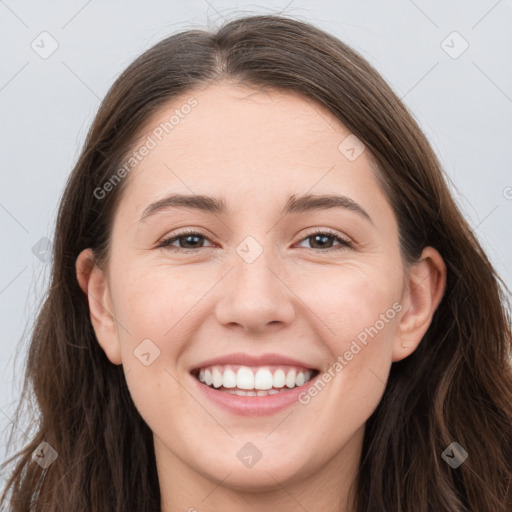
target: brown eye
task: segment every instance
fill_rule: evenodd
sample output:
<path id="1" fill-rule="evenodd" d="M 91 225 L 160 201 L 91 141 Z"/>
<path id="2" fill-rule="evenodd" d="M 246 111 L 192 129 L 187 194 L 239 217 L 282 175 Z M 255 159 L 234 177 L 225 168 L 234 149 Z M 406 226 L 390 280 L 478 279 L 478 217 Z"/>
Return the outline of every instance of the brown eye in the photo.
<path id="1" fill-rule="evenodd" d="M 327 232 L 317 232 L 308 234 L 308 236 L 302 239 L 301 243 L 305 241 L 310 241 L 311 249 L 317 251 L 319 250 L 324 252 L 352 247 L 351 242 L 341 237 L 335 233 Z M 334 242 L 338 242 L 338 246 L 333 247 Z"/>
<path id="2" fill-rule="evenodd" d="M 192 251 L 203 248 L 202 241 L 209 239 L 199 232 L 191 231 L 179 233 L 171 237 L 165 239 L 160 242 L 157 247 L 161 247 L 172 250 L 177 251 L 183 250 L 184 251 Z M 176 242 L 178 242 L 178 246 L 172 245 Z"/>

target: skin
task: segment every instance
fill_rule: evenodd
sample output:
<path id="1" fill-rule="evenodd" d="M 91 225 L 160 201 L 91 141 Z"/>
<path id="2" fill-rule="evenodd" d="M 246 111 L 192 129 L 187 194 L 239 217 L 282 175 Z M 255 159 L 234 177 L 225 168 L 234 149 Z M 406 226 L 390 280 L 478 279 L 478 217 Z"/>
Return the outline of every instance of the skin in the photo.
<path id="1" fill-rule="evenodd" d="M 368 150 L 351 162 L 337 148 L 350 132 L 324 108 L 295 93 L 266 92 L 222 82 L 188 94 L 159 112 L 143 131 L 142 139 L 193 95 L 199 104 L 132 171 L 114 220 L 110 258 L 104 269 L 92 264 L 90 249 L 83 251 L 77 260 L 77 275 L 81 288 L 88 297 L 92 322 L 99 343 L 112 364 L 122 364 L 134 403 L 153 432 L 163 511 L 180 510 L 253 512 L 267 509 L 287 511 L 354 511 L 349 485 L 355 481 L 366 422 L 382 397 L 392 363 L 410 355 L 419 344 L 444 293 L 446 270 L 441 256 L 432 247 L 425 248 L 418 263 L 406 269 L 399 253 L 397 220 L 373 172 Z M 236 416 L 207 400 L 192 383 L 189 368 L 205 360 L 234 352 L 284 354 L 307 362 L 326 372 L 359 334 L 373 324 L 396 302 L 402 308 L 307 405 L 296 403 L 273 415 L 254 417 Z M 146 206 L 172 193 L 193 193 L 224 197 L 231 211 L 225 215 L 175 208 L 160 211 L 139 222 Z M 370 215 L 373 223 L 352 210 L 336 208 L 283 215 L 279 214 L 291 194 L 342 194 L 354 200 Z M 159 242 L 184 228 L 198 230 L 207 238 L 181 239 L 181 245 L 197 252 L 186 254 L 155 247 Z M 264 251 L 253 263 L 246 263 L 235 250 L 248 235 L 254 238 Z M 147 337 L 159 348 L 161 354 L 147 367 L 133 354 L 136 347 Z M 333 237 L 323 249 L 310 234 L 328 229 L 356 243 L 352 248 L 341 246 Z M 235 454 L 250 441 L 263 455 L 251 469 L 244 466 Z"/>

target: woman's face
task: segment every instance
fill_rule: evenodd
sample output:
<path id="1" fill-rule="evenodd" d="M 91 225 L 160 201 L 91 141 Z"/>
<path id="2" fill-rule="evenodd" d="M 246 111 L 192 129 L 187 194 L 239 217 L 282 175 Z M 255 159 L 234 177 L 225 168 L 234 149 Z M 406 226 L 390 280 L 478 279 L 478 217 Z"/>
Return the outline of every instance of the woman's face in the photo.
<path id="1" fill-rule="evenodd" d="M 330 468 L 332 474 L 349 476 L 357 465 L 365 423 L 382 398 L 391 363 L 409 355 L 411 348 L 402 348 L 401 322 L 410 305 L 407 282 L 399 251 L 397 221 L 371 169 L 368 151 L 328 111 L 294 93 L 266 93 L 222 83 L 185 95 L 152 119 L 135 150 L 145 144 L 148 150 L 137 151 L 139 161 L 127 178 L 128 182 L 114 219 L 105 293 L 97 298 L 114 317 L 115 323 L 94 324 L 98 339 L 112 363 L 123 365 L 128 385 L 136 407 L 153 432 L 160 474 L 198 476 L 238 489 L 269 489 L 318 475 Z"/>

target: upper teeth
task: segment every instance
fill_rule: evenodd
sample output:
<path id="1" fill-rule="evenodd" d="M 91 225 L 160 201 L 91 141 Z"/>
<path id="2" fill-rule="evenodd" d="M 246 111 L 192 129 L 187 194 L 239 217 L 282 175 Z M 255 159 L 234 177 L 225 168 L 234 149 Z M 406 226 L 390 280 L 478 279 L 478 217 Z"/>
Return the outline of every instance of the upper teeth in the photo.
<path id="1" fill-rule="evenodd" d="M 200 369 L 198 377 L 201 382 L 213 387 L 236 388 L 243 390 L 271 390 L 273 387 L 279 389 L 284 387 L 291 388 L 302 385 L 311 379 L 312 372 L 308 370 L 290 367 L 266 367 L 254 368 L 245 366 L 225 365 L 217 365 Z"/>

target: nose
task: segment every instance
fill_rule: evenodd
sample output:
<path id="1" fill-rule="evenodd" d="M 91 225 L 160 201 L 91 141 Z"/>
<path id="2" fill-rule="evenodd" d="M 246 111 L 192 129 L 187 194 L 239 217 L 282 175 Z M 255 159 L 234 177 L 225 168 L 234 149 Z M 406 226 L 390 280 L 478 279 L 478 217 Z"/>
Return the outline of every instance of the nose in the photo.
<path id="1" fill-rule="evenodd" d="M 222 297 L 219 301 L 216 308 L 216 314 L 218 322 L 225 326 L 237 325 L 250 332 L 263 332 L 270 328 L 275 329 L 289 325 L 295 317 L 294 295 L 288 283 L 287 274 L 279 264 L 276 258 L 272 257 L 269 250 L 265 249 L 255 261 L 249 262 L 245 260 L 236 253 L 234 257 L 234 267 L 224 281 L 224 285 L 220 292 Z"/>

